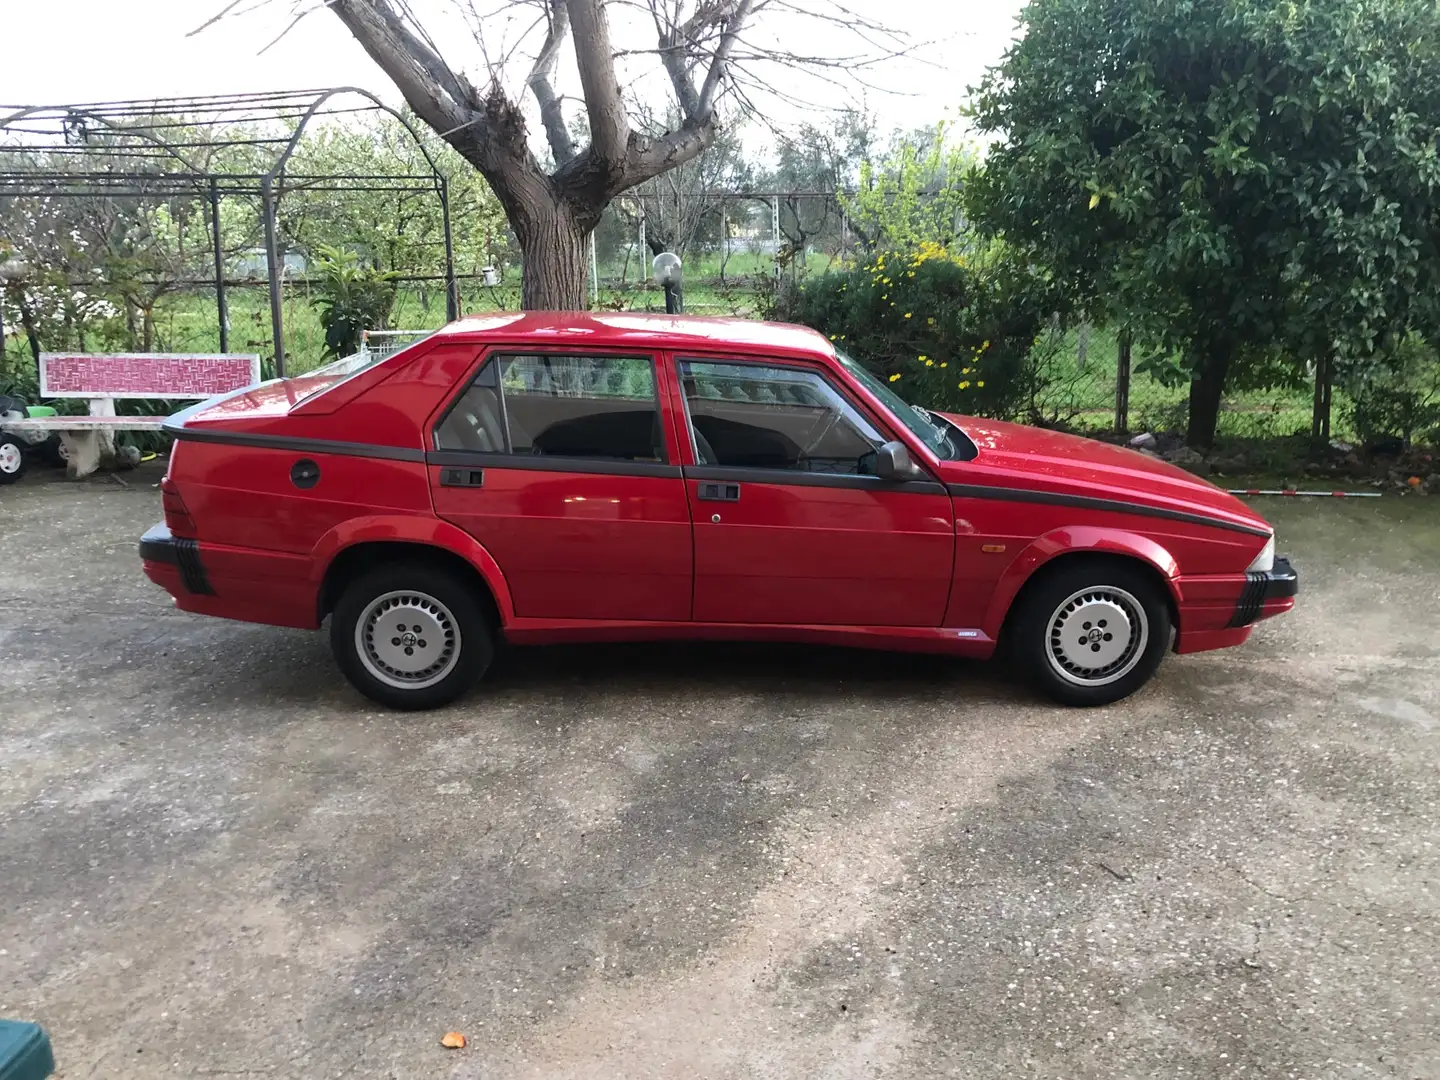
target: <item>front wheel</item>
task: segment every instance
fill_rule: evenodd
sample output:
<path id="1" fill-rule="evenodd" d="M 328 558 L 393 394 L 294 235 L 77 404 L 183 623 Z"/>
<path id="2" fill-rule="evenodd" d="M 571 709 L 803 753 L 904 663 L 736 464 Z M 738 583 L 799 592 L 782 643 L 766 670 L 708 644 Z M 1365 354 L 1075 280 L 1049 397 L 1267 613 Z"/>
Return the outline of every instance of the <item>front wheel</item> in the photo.
<path id="1" fill-rule="evenodd" d="M 0 434 L 0 484 L 10 484 L 19 480 L 26 470 L 26 462 L 24 444 L 15 436 Z"/>
<path id="2" fill-rule="evenodd" d="M 1156 671 L 1170 643 L 1172 625 L 1166 598 L 1148 573 L 1121 561 L 1090 560 L 1059 568 L 1026 590 L 1012 627 L 1014 651 L 1024 670 L 1056 701 L 1075 706 L 1099 706 L 1121 700 L 1142 687 Z"/>
<path id="3" fill-rule="evenodd" d="M 450 573 L 418 563 L 380 567 L 362 574 L 345 589 L 332 613 L 331 644 L 339 666 L 355 688 L 372 700 L 397 710 L 420 710 L 438 707 L 457 699 L 484 673 L 494 656 L 493 636 L 471 586 Z"/>

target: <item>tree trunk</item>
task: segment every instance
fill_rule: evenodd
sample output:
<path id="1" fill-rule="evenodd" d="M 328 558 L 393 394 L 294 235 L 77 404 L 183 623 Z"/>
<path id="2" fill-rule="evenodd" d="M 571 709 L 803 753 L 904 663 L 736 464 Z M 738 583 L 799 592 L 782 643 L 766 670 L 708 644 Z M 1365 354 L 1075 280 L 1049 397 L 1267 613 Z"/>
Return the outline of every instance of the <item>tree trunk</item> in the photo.
<path id="1" fill-rule="evenodd" d="M 1189 408 L 1186 443 L 1194 449 L 1208 449 L 1213 447 L 1220 406 L 1230 363 L 1229 348 L 1211 346 L 1204 350 L 1190 385 Z"/>
<path id="2" fill-rule="evenodd" d="M 16 287 L 12 293 L 20 314 L 22 327 L 26 334 L 33 358 L 37 366 L 37 374 L 42 350 L 35 315 L 22 289 Z"/>
<path id="3" fill-rule="evenodd" d="M 522 256 L 523 268 L 522 307 L 527 310 L 584 310 L 587 273 L 587 240 L 589 232 L 563 209 L 547 209 L 516 223 L 515 230 Z"/>

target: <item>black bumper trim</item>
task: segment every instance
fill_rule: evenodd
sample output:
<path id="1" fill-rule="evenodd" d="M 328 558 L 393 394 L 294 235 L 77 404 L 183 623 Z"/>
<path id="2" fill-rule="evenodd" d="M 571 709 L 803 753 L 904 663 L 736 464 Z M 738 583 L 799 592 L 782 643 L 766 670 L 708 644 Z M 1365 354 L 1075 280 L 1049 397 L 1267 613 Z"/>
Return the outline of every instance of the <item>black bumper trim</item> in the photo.
<path id="1" fill-rule="evenodd" d="M 1286 558 L 1276 558 L 1272 570 L 1268 572 L 1248 572 L 1247 583 L 1237 603 L 1235 612 L 1229 627 L 1238 628 L 1252 624 L 1259 616 L 1266 601 L 1298 595 L 1298 576 Z"/>
<path id="2" fill-rule="evenodd" d="M 200 555 L 198 542 L 194 539 L 173 537 L 169 529 L 163 524 L 157 524 L 147 531 L 139 541 L 139 551 L 141 560 L 177 566 L 184 586 L 190 593 L 198 595 L 214 595 Z"/>

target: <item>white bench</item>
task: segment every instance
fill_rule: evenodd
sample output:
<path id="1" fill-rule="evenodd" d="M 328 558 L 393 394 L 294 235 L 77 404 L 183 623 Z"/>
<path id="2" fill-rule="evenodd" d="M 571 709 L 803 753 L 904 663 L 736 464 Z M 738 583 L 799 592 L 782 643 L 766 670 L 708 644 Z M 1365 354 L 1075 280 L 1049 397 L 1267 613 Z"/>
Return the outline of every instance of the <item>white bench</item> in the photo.
<path id="1" fill-rule="evenodd" d="M 41 353 L 39 369 L 41 399 L 68 398 L 89 400 L 89 416 L 56 416 L 0 421 L 0 429 L 17 434 L 58 434 L 66 451 L 68 475 L 77 479 L 96 471 L 103 456 L 113 456 L 115 431 L 161 429 L 165 416 L 116 416 L 114 402 L 118 399 L 167 399 L 200 400 L 253 385 L 260 381 L 260 356 L 253 354 L 79 354 Z"/>

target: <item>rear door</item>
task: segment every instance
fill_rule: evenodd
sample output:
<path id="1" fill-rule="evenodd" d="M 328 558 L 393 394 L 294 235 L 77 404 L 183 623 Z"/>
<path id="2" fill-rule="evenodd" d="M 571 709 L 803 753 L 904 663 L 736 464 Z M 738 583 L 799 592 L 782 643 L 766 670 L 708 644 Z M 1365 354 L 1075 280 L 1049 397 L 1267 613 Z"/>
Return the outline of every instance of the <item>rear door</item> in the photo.
<path id="1" fill-rule="evenodd" d="M 804 363 L 706 357 L 676 358 L 681 403 L 676 415 L 686 439 L 686 485 L 695 522 L 694 619 L 705 622 L 880 626 L 940 626 L 950 591 L 954 552 L 954 519 L 950 496 L 939 482 L 894 482 L 873 475 L 874 450 L 893 436 L 844 392 L 830 372 Z"/>
<path id="2" fill-rule="evenodd" d="M 683 478 L 677 461 L 668 395 L 661 397 L 656 360 L 650 355 L 496 349 L 486 355 L 475 374 L 440 417 L 432 432 L 431 477 L 436 513 L 474 536 L 496 559 L 508 582 L 518 617 L 563 620 L 681 621 L 690 618 L 693 563 L 690 520 Z"/>

